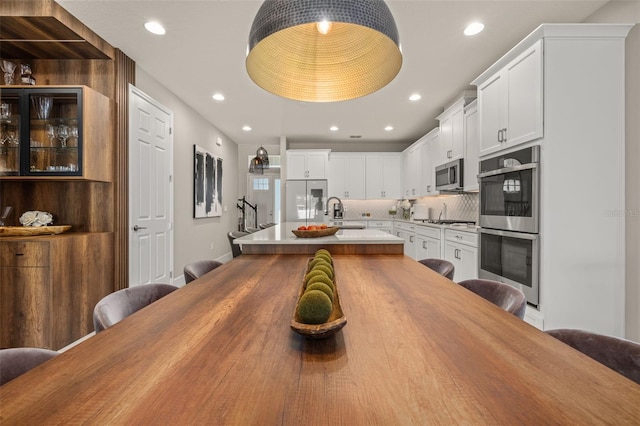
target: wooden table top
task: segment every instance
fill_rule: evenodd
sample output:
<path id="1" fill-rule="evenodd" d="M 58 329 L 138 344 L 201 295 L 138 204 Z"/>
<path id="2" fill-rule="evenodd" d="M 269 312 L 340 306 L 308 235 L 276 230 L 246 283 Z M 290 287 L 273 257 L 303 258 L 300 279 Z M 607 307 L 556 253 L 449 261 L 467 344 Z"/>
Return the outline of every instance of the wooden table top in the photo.
<path id="1" fill-rule="evenodd" d="M 340 301 L 348 323 L 337 335 L 325 340 L 307 340 L 289 328 L 307 257 L 292 255 L 243 255 L 0 388 L 0 422 L 4 424 L 218 424 L 406 425 L 417 424 L 638 424 L 640 420 L 640 386 L 630 381 L 442 277 L 404 255 L 343 255 L 334 257 Z"/>

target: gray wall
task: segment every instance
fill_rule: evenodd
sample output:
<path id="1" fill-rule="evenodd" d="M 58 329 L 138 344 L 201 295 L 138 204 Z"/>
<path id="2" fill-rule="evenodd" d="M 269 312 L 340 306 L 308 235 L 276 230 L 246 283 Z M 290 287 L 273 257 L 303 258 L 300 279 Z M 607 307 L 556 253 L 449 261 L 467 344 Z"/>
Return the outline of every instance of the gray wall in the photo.
<path id="1" fill-rule="evenodd" d="M 174 278 L 182 277 L 184 265 L 197 260 L 210 259 L 226 260 L 231 259 L 230 246 L 227 237 L 228 232 L 236 229 L 237 223 L 236 201 L 238 197 L 238 180 L 237 176 L 238 154 L 238 145 L 201 116 L 198 112 L 187 105 L 177 96 L 159 83 L 149 74 L 138 66 L 136 70 L 136 87 L 174 112 L 174 263 Z M 223 159 L 223 212 L 222 217 L 197 219 L 193 218 L 193 144 L 201 146 Z M 216 140 L 219 136 L 222 140 L 222 146 L 216 146 Z"/>
<path id="2" fill-rule="evenodd" d="M 626 297 L 626 329 L 625 334 L 628 339 L 640 342 L 640 261 L 640 196 L 640 132 L 640 68 L 640 12 L 640 2 L 635 1 L 611 1 L 589 17 L 584 21 L 591 23 L 637 23 L 630 32 L 626 40 L 625 70 L 626 78 L 626 158 L 625 162 L 626 178 Z M 598 242 L 594 242 L 596 248 Z"/>

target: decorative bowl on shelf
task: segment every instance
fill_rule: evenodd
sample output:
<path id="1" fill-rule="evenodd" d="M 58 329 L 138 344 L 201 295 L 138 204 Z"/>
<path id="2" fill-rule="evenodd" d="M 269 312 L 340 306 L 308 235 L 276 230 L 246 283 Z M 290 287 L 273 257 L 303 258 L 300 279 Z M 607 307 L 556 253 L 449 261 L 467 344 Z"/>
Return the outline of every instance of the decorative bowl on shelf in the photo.
<path id="1" fill-rule="evenodd" d="M 328 227 L 324 229 L 310 230 L 292 230 L 293 234 L 300 238 L 315 238 L 334 235 L 339 229 L 338 227 Z"/>
<path id="2" fill-rule="evenodd" d="M 70 229 L 72 225 L 59 225 L 57 226 L 41 226 L 37 227 L 21 226 L 0 226 L 0 237 L 17 236 L 25 236 L 48 235 L 54 235 L 63 233 Z"/>

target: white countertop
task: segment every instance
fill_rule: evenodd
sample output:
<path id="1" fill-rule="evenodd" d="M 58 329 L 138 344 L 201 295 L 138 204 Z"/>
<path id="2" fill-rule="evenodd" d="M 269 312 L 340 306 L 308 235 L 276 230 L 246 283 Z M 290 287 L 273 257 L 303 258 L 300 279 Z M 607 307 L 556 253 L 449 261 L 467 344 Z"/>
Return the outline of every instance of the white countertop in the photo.
<path id="1" fill-rule="evenodd" d="M 404 240 L 396 236 L 377 229 L 340 229 L 335 235 L 316 238 L 297 238 L 291 231 L 301 225 L 301 223 L 293 222 L 288 222 L 283 224 L 279 224 L 234 240 L 234 244 L 277 244 L 329 244 L 403 244 Z"/>

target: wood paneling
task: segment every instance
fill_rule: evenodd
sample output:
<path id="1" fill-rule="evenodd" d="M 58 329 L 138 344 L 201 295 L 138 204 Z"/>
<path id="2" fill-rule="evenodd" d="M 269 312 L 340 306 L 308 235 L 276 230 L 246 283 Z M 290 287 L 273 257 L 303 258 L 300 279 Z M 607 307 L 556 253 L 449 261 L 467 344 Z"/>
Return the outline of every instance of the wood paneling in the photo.
<path id="1" fill-rule="evenodd" d="M 303 423 L 329 425 L 398 425 L 637 424 L 640 413 L 640 386 L 405 256 L 333 256 L 342 307 L 348 324 L 333 337 L 323 340 L 308 340 L 289 329 L 291 318 L 308 256 L 284 255 L 240 256 L 134 314 L 110 328 L 2 387 L 2 422 L 8 424 L 144 424 L 297 425 Z"/>
<path id="2" fill-rule="evenodd" d="M 57 350 L 93 331 L 92 312 L 95 305 L 101 298 L 112 291 L 113 285 L 112 257 L 113 249 L 113 235 L 109 233 L 78 233 L 55 236 L 0 238 L 0 347 L 11 347 L 26 346 L 43 347 Z"/>

